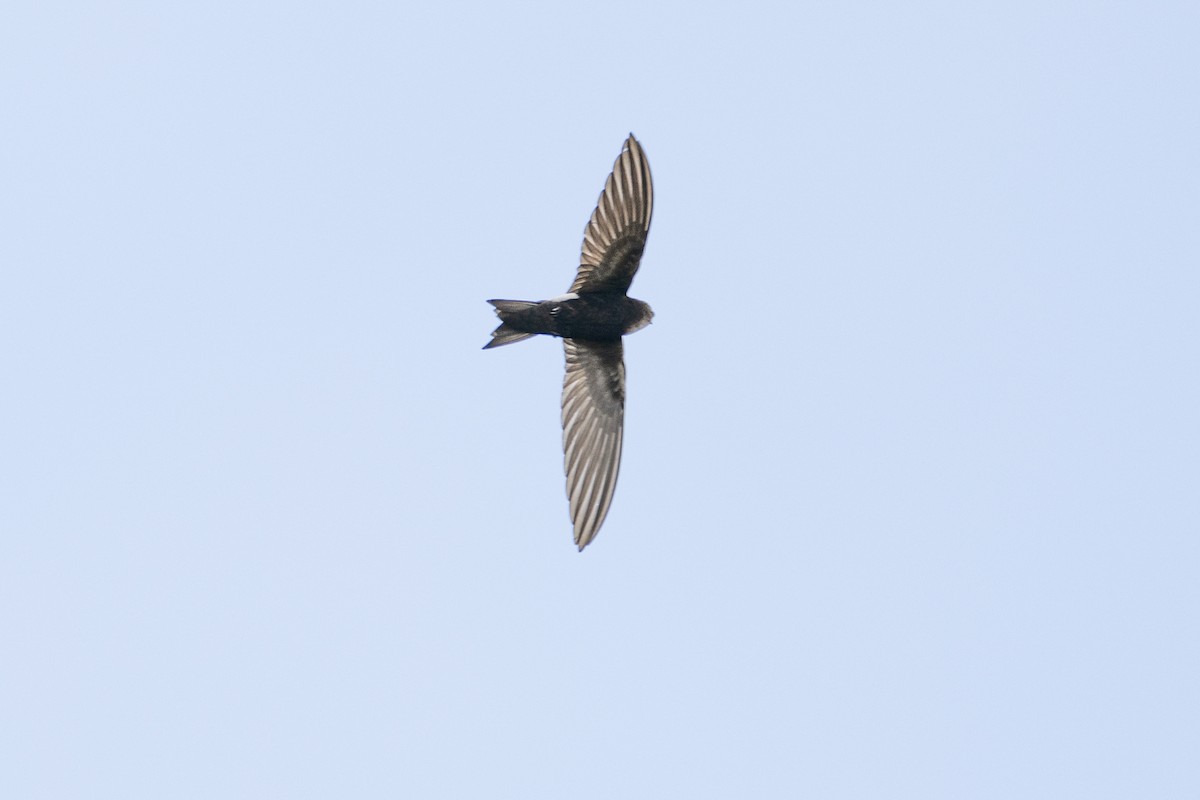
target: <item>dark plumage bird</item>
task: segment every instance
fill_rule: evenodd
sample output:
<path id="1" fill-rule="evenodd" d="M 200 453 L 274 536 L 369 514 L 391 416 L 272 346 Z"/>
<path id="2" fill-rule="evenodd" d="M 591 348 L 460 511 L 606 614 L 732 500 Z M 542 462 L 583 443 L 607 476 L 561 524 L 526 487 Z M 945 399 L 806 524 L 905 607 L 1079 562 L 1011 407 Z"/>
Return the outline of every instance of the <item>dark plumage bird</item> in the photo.
<path id="1" fill-rule="evenodd" d="M 622 446 L 625 384 L 622 337 L 649 324 L 654 313 L 646 303 L 626 296 L 638 268 L 651 222 L 653 193 L 650 170 L 643 149 L 631 133 L 615 163 L 585 231 L 579 268 L 567 294 L 541 302 L 489 300 L 502 322 L 484 349 L 517 342 L 538 334 L 562 337 L 567 359 L 562 398 L 562 414 L 565 474 L 575 541 L 581 551 L 595 538 L 608 512 L 617 481 Z"/>

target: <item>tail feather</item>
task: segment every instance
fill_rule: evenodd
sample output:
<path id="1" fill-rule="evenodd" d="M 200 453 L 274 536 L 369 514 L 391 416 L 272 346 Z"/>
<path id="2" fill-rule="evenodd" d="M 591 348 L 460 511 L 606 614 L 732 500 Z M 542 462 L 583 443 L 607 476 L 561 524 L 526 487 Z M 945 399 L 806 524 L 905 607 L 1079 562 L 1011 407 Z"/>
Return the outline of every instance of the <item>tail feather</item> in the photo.
<path id="1" fill-rule="evenodd" d="M 488 343 L 484 345 L 483 349 L 487 349 L 504 345 L 515 343 L 534 336 L 535 334 L 518 331 L 505 324 L 502 324 L 491 333 L 492 339 Z"/>
<path id="2" fill-rule="evenodd" d="M 486 301 L 495 307 L 497 314 L 503 318 L 503 314 L 507 313 L 523 311 L 538 305 L 536 302 L 513 300 L 494 299 Z"/>
<path id="3" fill-rule="evenodd" d="M 487 349 L 514 343 L 530 338 L 537 334 L 521 331 L 512 327 L 505 322 L 506 314 L 521 312 L 538 305 L 536 302 L 494 299 L 486 301 L 494 306 L 497 314 L 502 319 L 502 324 L 491 333 L 492 338 L 482 349 Z"/>

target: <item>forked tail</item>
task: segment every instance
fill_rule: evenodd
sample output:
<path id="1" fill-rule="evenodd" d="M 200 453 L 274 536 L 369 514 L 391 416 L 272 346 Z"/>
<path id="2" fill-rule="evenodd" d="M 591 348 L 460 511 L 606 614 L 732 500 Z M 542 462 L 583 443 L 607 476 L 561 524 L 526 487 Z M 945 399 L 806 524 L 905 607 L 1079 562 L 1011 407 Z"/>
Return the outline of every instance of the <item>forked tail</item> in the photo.
<path id="1" fill-rule="evenodd" d="M 487 300 L 495 309 L 502 322 L 491 334 L 492 338 L 482 349 L 487 349 L 514 343 L 532 337 L 535 333 L 523 331 L 509 324 L 512 317 L 537 306 L 536 302 L 509 300 L 494 300 Z"/>

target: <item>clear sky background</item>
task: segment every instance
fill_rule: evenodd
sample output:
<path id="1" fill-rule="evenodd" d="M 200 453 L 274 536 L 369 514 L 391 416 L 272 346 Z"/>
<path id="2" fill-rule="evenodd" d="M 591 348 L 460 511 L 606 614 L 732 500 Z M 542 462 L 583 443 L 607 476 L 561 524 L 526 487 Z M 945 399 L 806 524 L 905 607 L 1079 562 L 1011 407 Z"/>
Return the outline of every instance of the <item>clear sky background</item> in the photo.
<path id="1" fill-rule="evenodd" d="M 1196 798 L 1200 792 L 1200 13 L 1194 3 L 743 4 L 15 3 L 0 9 L 0 526 L 0 796 L 11 798 L 521 797 Z M 657 185 L 654 224 L 633 293 L 656 309 L 655 324 L 627 339 L 627 429 L 620 486 L 601 536 L 582 555 L 572 546 L 560 452 L 561 345 L 546 338 L 483 353 L 495 320 L 485 298 L 539 299 L 566 291 L 599 189 L 630 130 L 644 143 Z"/>

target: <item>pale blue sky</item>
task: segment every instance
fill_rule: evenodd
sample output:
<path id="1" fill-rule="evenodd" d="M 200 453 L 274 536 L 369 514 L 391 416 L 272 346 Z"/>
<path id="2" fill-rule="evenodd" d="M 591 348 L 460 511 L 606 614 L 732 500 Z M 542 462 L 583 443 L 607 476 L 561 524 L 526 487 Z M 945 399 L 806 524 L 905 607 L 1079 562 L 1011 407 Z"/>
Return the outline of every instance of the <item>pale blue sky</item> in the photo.
<path id="1" fill-rule="evenodd" d="M 1193 798 L 1200 794 L 1200 321 L 1200 13 L 1194 3 L 777 4 L 451 4 L 15 3 L 0 9 L 0 526 L 0 796 L 15 798 L 513 797 L 528 798 Z M 582 555 L 572 546 L 560 453 L 561 346 L 545 339 L 483 353 L 494 320 L 487 297 L 547 298 L 570 284 L 585 221 L 628 132 L 643 142 L 657 183 L 654 225 L 633 294 L 655 307 L 655 324 L 627 340 L 628 414 L 621 484 L 600 538 Z"/>

